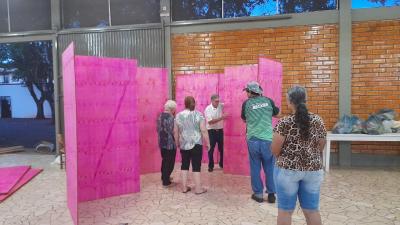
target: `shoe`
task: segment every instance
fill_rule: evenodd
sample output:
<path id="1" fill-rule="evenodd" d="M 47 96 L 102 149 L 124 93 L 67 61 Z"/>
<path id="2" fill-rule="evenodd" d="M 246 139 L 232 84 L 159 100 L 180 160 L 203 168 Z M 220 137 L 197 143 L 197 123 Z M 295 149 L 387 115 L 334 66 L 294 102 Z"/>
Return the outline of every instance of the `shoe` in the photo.
<path id="1" fill-rule="evenodd" d="M 213 168 L 208 168 L 208 172 L 213 172 Z"/>
<path id="2" fill-rule="evenodd" d="M 269 193 L 268 196 L 268 202 L 271 203 L 275 203 L 276 199 L 275 195 L 273 193 Z"/>
<path id="3" fill-rule="evenodd" d="M 167 188 L 172 187 L 176 185 L 177 184 L 173 182 L 169 182 L 171 183 L 165 185 L 164 183 L 163 186 L 163 187 Z"/>
<path id="4" fill-rule="evenodd" d="M 219 165 L 220 168 L 223 169 L 223 165 Z"/>
<path id="5" fill-rule="evenodd" d="M 251 199 L 255 200 L 256 202 L 261 203 L 265 200 L 262 198 L 257 197 L 255 194 L 252 194 Z"/>

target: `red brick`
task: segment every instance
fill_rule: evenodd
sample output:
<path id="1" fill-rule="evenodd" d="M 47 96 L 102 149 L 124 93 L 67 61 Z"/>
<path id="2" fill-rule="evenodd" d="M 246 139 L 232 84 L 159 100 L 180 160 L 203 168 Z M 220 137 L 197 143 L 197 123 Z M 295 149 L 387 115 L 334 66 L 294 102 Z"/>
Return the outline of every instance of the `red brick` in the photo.
<path id="1" fill-rule="evenodd" d="M 352 47 L 353 64 L 352 77 L 352 113 L 359 116 L 364 119 L 367 119 L 368 115 L 375 112 L 384 107 L 393 108 L 400 116 L 400 82 L 398 73 L 399 71 L 399 59 L 398 55 L 400 51 L 400 43 L 399 36 L 400 24 L 398 20 L 392 21 L 373 21 L 354 23 L 353 28 L 354 32 L 352 36 L 353 40 Z M 365 143 L 352 143 L 352 149 L 362 153 L 368 152 L 374 154 L 400 154 L 400 145 L 391 143 L 369 143 L 365 149 Z"/>

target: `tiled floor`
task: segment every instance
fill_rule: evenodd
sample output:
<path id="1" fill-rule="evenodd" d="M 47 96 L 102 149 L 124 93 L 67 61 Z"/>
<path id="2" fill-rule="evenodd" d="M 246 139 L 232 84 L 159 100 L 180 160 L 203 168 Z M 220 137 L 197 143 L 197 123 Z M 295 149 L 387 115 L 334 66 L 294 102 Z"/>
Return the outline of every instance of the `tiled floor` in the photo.
<path id="1" fill-rule="evenodd" d="M 197 196 L 192 193 L 184 194 L 179 191 L 178 187 L 167 189 L 160 186 L 160 174 L 154 174 L 142 176 L 141 193 L 117 197 L 81 204 L 81 224 L 108 224 L 117 225 L 122 223 L 135 224 L 152 224 L 156 225 L 169 224 L 240 224 L 244 225 L 259 224 L 275 224 L 277 212 L 276 205 L 265 203 L 260 204 L 250 200 L 250 182 L 248 177 L 226 175 L 217 169 L 213 173 L 203 172 L 203 180 L 209 191 L 205 194 Z M 355 224 L 365 225 L 374 224 L 378 225 L 389 224 L 400 225 L 400 170 L 387 170 L 375 168 L 367 169 L 334 169 L 326 176 L 321 193 L 321 212 L 324 224 L 351 225 Z M 65 186 L 65 173 L 56 166 L 50 166 L 52 156 L 20 154 L 16 155 L 0 155 L 0 167 L 13 165 L 28 164 L 46 169 L 39 176 L 0 205 L 0 225 L 6 225 L 20 224 L 27 225 L 68 225 L 72 224 L 66 205 Z M 293 218 L 293 224 L 306 224 L 300 209 L 296 209 Z M 175 180 L 179 182 L 179 169 L 174 172 Z"/>

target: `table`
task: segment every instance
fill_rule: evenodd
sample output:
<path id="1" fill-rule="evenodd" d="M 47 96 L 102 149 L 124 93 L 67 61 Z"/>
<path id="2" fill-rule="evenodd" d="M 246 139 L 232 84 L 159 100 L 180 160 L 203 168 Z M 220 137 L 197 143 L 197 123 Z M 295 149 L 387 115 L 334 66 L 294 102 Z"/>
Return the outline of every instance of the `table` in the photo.
<path id="1" fill-rule="evenodd" d="M 326 141 L 327 141 L 324 150 L 324 158 L 323 156 L 324 163 L 324 167 L 326 172 L 329 172 L 330 152 L 331 141 L 367 141 L 388 142 L 392 142 L 390 141 L 397 142 L 395 141 L 400 142 L 400 133 L 390 133 L 378 135 L 358 134 L 334 134 L 328 131 Z"/>

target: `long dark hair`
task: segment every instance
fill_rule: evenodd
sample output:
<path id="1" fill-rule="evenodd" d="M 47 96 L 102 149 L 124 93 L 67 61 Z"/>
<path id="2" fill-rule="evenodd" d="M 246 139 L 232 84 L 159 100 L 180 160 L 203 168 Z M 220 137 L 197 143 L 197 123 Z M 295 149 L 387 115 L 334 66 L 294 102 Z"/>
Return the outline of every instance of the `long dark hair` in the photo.
<path id="1" fill-rule="evenodd" d="M 309 138 L 310 134 L 310 119 L 308 110 L 306 104 L 306 91 L 304 87 L 299 86 L 295 86 L 291 88 L 290 88 L 287 95 L 290 102 L 291 103 L 295 106 L 296 110 L 295 117 L 295 122 L 299 129 L 299 131 L 300 135 L 303 140 L 307 140 Z"/>

